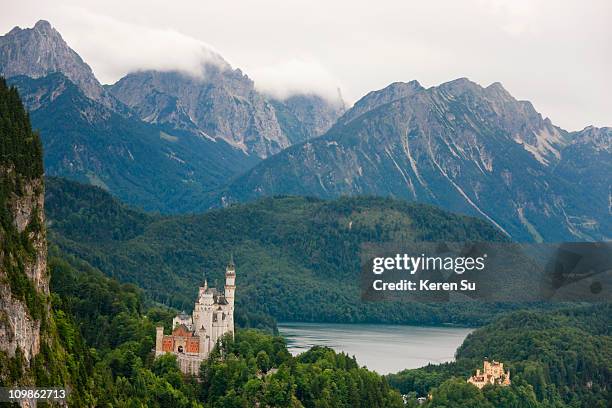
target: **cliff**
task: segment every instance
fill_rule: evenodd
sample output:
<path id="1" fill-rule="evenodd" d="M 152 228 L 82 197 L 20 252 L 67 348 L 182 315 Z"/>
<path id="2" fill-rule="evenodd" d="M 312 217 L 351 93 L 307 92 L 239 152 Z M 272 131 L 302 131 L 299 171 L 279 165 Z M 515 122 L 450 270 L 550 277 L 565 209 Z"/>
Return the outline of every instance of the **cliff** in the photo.
<path id="1" fill-rule="evenodd" d="M 28 116 L 20 102 L 17 90 L 7 87 L 4 80 L 0 78 L 0 384 L 8 384 L 25 381 L 32 359 L 39 353 L 41 345 L 40 332 L 48 318 L 49 277 L 47 271 L 47 254 L 44 224 L 44 196 L 42 150 L 38 135 L 32 131 Z"/>

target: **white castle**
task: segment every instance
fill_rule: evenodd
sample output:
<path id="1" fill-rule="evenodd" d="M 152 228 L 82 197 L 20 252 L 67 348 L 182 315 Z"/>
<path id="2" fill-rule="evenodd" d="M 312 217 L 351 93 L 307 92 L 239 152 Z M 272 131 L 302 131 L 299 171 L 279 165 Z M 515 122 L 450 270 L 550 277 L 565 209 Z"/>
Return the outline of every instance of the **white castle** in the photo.
<path id="1" fill-rule="evenodd" d="M 156 333 L 155 356 L 158 357 L 166 353 L 175 354 L 181 371 L 187 374 L 198 375 L 201 362 L 207 358 L 218 340 L 227 333 L 234 333 L 234 318 L 235 282 L 235 266 L 232 258 L 226 268 L 224 293 L 220 293 L 216 288 L 209 288 L 206 279 L 199 288 L 199 293 L 191 316 L 182 312 L 173 319 L 172 326 L 172 335 L 163 335 L 163 327 L 157 327 Z"/>

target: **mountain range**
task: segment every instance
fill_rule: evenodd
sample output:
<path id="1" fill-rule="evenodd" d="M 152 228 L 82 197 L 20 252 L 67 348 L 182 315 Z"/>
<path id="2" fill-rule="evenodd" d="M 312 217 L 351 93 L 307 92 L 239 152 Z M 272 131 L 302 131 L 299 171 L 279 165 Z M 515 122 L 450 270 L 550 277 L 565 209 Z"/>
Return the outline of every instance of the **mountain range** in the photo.
<path id="1" fill-rule="evenodd" d="M 212 200 L 224 203 L 249 200 L 256 197 L 283 194 L 329 197 L 362 194 L 389 196 L 433 204 L 454 211 L 482 217 L 515 240 L 553 241 L 609 239 L 612 228 L 610 207 L 612 163 L 612 128 L 587 128 L 578 132 L 567 132 L 541 116 L 529 102 L 516 100 L 497 82 L 485 88 L 464 78 L 426 89 L 416 82 L 396 83 L 365 96 L 346 112 L 324 136 L 289 148 L 256 166 L 235 180 Z"/>
<path id="2" fill-rule="evenodd" d="M 44 143 L 46 172 L 101 186 L 128 203 L 166 213 L 195 212 L 277 194 L 331 198 L 347 195 L 388 196 L 436 205 L 448 210 L 483 218 L 512 239 L 523 241 L 610 240 L 612 204 L 612 129 L 588 127 L 573 133 L 560 128 L 536 111 L 530 102 L 516 100 L 499 82 L 483 87 L 463 77 L 428 89 L 416 82 L 396 82 L 381 90 L 370 92 L 345 111 L 341 98 L 332 102 L 312 94 L 295 95 L 281 101 L 258 91 L 253 80 L 218 56 L 218 62 L 203 64 L 201 76 L 149 70 L 133 72 L 111 85 L 101 86 L 88 66 L 49 23 L 41 20 L 32 29 L 15 28 L 0 39 L 0 73 L 18 88 Z"/>
<path id="3" fill-rule="evenodd" d="M 125 201 L 148 210 L 175 212 L 203 210 L 201 197 L 206 192 L 219 187 L 266 157 L 291 145 L 324 132 L 343 111 L 342 100 L 330 102 L 314 95 L 296 95 L 284 102 L 262 94 L 255 89 L 252 81 L 238 69 L 233 69 L 220 56 L 218 64 L 203 65 L 201 78 L 178 72 L 159 72 L 151 71 L 131 73 L 112 86 L 102 86 L 91 69 L 48 22 L 40 20 L 33 28 L 23 29 L 16 27 L 0 38 L 0 75 L 7 77 L 10 84 L 17 86 L 31 115 L 33 126 L 40 131 L 44 145 L 46 170 L 48 175 L 58 175 L 104 187 Z"/>

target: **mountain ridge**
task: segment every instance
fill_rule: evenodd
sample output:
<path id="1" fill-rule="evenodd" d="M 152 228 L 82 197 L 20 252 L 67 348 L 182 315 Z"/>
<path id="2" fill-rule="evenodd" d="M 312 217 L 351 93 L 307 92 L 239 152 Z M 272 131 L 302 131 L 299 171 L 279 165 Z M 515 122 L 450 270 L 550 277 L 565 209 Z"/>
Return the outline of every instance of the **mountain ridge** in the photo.
<path id="1" fill-rule="evenodd" d="M 535 110 L 530 102 L 516 100 L 497 82 L 485 88 L 464 78 L 425 89 L 415 82 L 401 85 L 397 83 L 364 96 L 324 135 L 317 139 L 291 147 L 254 167 L 212 198 L 211 205 L 251 199 L 263 195 L 286 194 L 311 195 L 329 198 L 344 195 L 374 194 L 391 196 L 435 204 L 447 209 L 485 218 L 516 239 L 558 241 L 607 239 L 610 228 L 607 206 L 610 178 L 594 164 L 584 179 L 587 184 L 573 183 L 569 172 L 562 174 L 557 168 L 575 168 L 574 154 L 561 155 L 568 146 L 574 146 L 581 133 L 571 133 L 555 126 Z M 611 152 L 599 149 L 603 168 L 609 168 Z M 599 193 L 591 202 L 585 202 L 581 197 L 590 190 Z M 605 129 L 599 134 L 604 146 L 610 135 Z"/>
<path id="2" fill-rule="evenodd" d="M 41 20 L 31 28 L 15 28 L 0 38 L 0 74 L 7 76 L 10 83 L 19 87 L 21 96 L 30 111 L 34 126 L 41 130 L 45 151 L 45 163 L 50 175 L 64 176 L 102 186 L 128 202 L 146 209 L 167 212 L 185 212 L 205 210 L 204 199 L 207 192 L 219 187 L 263 158 L 292 144 L 316 135 L 327 128 L 341 111 L 325 100 L 314 95 L 296 96 L 288 102 L 270 99 L 257 91 L 252 80 L 218 56 L 218 63 L 205 65 L 202 79 L 178 72 L 144 71 L 129 74 L 114 85 L 102 86 L 91 69 L 47 21 Z M 119 86 L 130 82 L 126 92 L 118 92 Z"/>
<path id="3" fill-rule="evenodd" d="M 212 139 L 221 139 L 242 150 L 247 154 L 253 154 L 262 159 L 279 152 L 293 143 L 318 136 L 330 127 L 342 110 L 324 99 L 315 95 L 297 95 L 284 100 L 272 99 L 257 90 L 253 81 L 239 69 L 233 69 L 228 65 L 222 68 L 209 64 L 203 67 L 202 78 L 175 71 L 164 72 L 148 70 L 130 73 L 115 83 L 106 87 L 112 95 L 137 112 L 140 118 L 146 122 L 168 124 L 180 129 L 192 131 Z M 292 127 L 287 121 L 293 121 Z"/>
<path id="4" fill-rule="evenodd" d="M 42 135 L 46 170 L 48 175 L 60 175 L 103 187 L 130 203 L 149 210 L 164 211 L 182 209 L 185 202 L 197 202 L 197 198 L 209 189 L 222 184 L 225 179 L 255 163 L 248 156 L 222 141 L 213 141 L 188 133 L 176 131 L 153 125 L 120 114 L 85 96 L 80 89 L 61 73 L 54 73 L 36 80 L 25 76 L 13 77 L 8 81 L 20 90 L 24 102 L 29 109 L 32 122 Z"/>

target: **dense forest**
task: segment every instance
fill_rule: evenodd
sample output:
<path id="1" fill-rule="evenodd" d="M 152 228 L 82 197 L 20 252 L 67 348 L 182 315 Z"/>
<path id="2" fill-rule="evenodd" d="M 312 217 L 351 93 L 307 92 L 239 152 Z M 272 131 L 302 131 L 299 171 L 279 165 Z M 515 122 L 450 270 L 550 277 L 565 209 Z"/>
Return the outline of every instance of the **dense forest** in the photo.
<path id="1" fill-rule="evenodd" d="M 610 385 L 612 381 L 612 347 L 611 326 L 612 307 L 608 304 L 587 306 L 574 306 L 553 312 L 539 313 L 520 311 L 506 315 L 470 334 L 457 351 L 455 362 L 439 365 L 432 365 L 387 376 L 389 383 L 403 393 L 411 395 L 411 400 L 415 400 L 417 396 L 427 396 L 430 392 L 433 397 L 425 407 L 480 407 L 484 408 L 505 407 L 571 407 L 600 408 L 609 407 L 612 400 Z M 487 386 L 481 392 L 464 381 L 481 365 L 484 358 L 505 362 L 511 373 L 512 383 L 510 387 Z"/>
<path id="2" fill-rule="evenodd" d="M 490 321 L 495 315 L 520 307 L 512 304 L 485 304 L 478 302 L 458 304 L 433 304 L 362 302 L 359 289 L 361 266 L 360 252 L 362 245 L 371 242 L 434 241 L 507 241 L 506 237 L 482 220 L 451 214 L 431 206 L 384 198 L 346 198 L 330 201 L 297 197 L 275 197 L 197 215 L 163 216 L 142 212 L 125 206 L 102 189 L 52 177 L 47 182 L 46 210 L 50 227 L 50 239 L 64 252 L 86 261 L 107 275 L 143 288 L 153 302 L 190 311 L 198 286 L 206 275 L 209 282 L 223 282 L 223 269 L 232 252 L 237 264 L 237 310 L 272 316 L 281 321 L 400 323 L 433 325 L 446 323 L 477 326 Z"/>
<path id="3" fill-rule="evenodd" d="M 83 383 L 74 404 L 95 402 L 99 406 L 130 406 L 141 403 L 151 406 L 253 407 L 256 401 L 270 407 L 402 407 L 400 393 L 406 396 L 407 407 L 416 406 L 416 397 L 433 395 L 424 407 L 509 408 L 565 408 L 569 407 L 600 408 L 609 406 L 612 375 L 612 341 L 610 335 L 612 309 L 611 305 L 574 306 L 550 312 L 519 311 L 505 315 L 473 332 L 458 349 L 455 362 L 403 371 L 383 378 L 360 367 L 354 358 L 318 346 L 296 357 L 289 356 L 284 339 L 250 329 L 238 329 L 235 341 L 225 337 L 210 359 L 203 364 L 199 380 L 182 376 L 172 355 L 153 361 L 150 351 L 153 346 L 155 324 L 163 323 L 168 326 L 174 311 L 162 307 L 146 306 L 143 291 L 130 284 L 120 284 L 84 262 L 57 252 L 57 248 L 51 248 L 50 262 L 55 319 L 62 344 L 70 353 L 67 367 L 77 367 L 83 377 L 94 380 Z M 481 391 L 465 381 L 481 365 L 484 358 L 503 361 L 511 371 L 512 383 L 510 387 L 486 387 Z"/>

